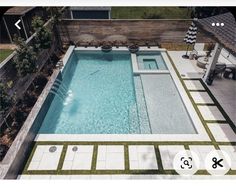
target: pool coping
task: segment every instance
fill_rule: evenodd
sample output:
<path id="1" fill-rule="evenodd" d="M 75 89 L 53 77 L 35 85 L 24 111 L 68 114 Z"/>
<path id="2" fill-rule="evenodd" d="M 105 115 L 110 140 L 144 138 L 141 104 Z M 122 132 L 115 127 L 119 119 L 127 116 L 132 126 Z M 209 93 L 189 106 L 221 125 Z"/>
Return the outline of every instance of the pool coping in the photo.
<path id="1" fill-rule="evenodd" d="M 196 134 L 135 134 L 75 134 L 38 134 L 35 139 L 35 141 L 184 141 L 209 141 L 211 140 L 208 135 L 203 125 L 188 96 L 177 75 L 175 70 L 172 65 L 172 64 L 167 55 L 167 50 L 157 47 L 149 47 L 151 48 L 144 47 L 140 47 L 139 51 L 146 51 L 144 52 L 153 51 L 160 51 L 163 59 L 166 63 L 168 70 L 164 72 L 170 74 L 179 93 L 182 101 L 191 120 L 197 132 Z M 64 65 L 65 65 L 71 54 L 73 50 L 78 51 L 101 51 L 101 47 L 78 47 L 70 46 L 67 51 L 66 56 L 67 60 L 63 60 Z M 131 56 L 132 65 L 134 76 L 136 71 L 140 74 L 161 74 L 156 70 L 152 71 L 144 70 L 138 70 L 138 67 L 136 55 L 132 53 Z M 117 51 L 129 51 L 127 47 L 113 47 L 112 50 Z"/>

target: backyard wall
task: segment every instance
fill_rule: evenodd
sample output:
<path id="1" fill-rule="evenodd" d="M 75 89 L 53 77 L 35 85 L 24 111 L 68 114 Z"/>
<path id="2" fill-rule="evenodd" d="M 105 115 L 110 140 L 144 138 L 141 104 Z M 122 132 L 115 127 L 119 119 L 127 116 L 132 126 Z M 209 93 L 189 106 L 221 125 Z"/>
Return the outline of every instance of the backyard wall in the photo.
<path id="1" fill-rule="evenodd" d="M 160 43 L 182 43 L 185 35 L 191 23 L 191 20 L 73 20 L 65 19 L 64 21 L 63 19 L 59 28 L 62 39 L 64 43 L 68 43 L 70 41 L 77 43 L 83 40 L 83 37 L 89 38 L 96 41 L 109 40 L 120 40 L 119 38 L 123 37 L 127 39 L 128 42 L 143 42 L 147 41 L 151 42 L 154 41 Z M 204 34 L 202 30 L 199 29 L 197 36 L 197 42 L 211 42 L 215 41 L 208 35 Z"/>

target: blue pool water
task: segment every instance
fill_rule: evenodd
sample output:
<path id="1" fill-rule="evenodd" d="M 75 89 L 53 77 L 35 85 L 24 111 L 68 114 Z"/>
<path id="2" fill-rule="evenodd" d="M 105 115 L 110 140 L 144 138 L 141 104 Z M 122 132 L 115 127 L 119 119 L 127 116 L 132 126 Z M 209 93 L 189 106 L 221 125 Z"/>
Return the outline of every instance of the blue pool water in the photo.
<path id="1" fill-rule="evenodd" d="M 110 133 L 117 134 L 140 133 L 139 123 L 137 111 L 137 107 L 133 83 L 132 67 L 131 64 L 130 54 L 126 53 L 113 53 L 91 52 L 89 53 L 75 53 L 70 59 L 63 72 L 63 84 L 66 88 L 68 93 L 66 97 L 62 98 L 58 96 L 55 97 L 42 124 L 39 132 L 44 133 L 71 134 L 76 133 L 97 134 Z M 60 92 L 64 92 L 64 90 L 61 86 Z"/>
<path id="2" fill-rule="evenodd" d="M 132 70 L 131 57 L 128 52 L 116 52 L 104 53 L 100 51 L 88 51 L 80 52 L 74 51 L 70 57 L 63 70 L 61 84 L 58 79 L 52 89 L 50 94 L 55 96 L 40 127 L 39 133 L 44 134 L 195 134 L 196 131 L 170 74 L 143 74 L 134 76 Z M 142 54 L 137 57 L 143 60 L 148 60 L 150 66 L 160 69 L 167 70 L 166 64 L 160 54 Z"/>
<path id="3" fill-rule="evenodd" d="M 158 67 L 155 59 L 143 59 L 144 69 L 158 69 Z"/>

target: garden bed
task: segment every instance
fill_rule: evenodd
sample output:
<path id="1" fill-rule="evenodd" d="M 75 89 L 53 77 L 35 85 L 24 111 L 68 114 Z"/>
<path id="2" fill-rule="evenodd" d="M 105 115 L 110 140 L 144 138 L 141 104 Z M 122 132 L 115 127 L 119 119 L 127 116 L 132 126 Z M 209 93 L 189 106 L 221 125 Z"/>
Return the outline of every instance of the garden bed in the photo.
<path id="1" fill-rule="evenodd" d="M 9 114 L 5 119 L 3 123 L 0 128 L 1 132 L 0 133 L 0 161 L 2 161 L 7 152 L 17 135 L 25 121 L 38 98 L 48 81 L 50 77 L 53 72 L 54 65 L 52 64 L 46 64 L 40 72 L 38 72 L 35 78 L 30 85 L 24 94 L 22 98 L 18 100 L 18 102 L 14 105 Z M 56 63 L 58 61 L 56 61 L 52 63 Z"/>

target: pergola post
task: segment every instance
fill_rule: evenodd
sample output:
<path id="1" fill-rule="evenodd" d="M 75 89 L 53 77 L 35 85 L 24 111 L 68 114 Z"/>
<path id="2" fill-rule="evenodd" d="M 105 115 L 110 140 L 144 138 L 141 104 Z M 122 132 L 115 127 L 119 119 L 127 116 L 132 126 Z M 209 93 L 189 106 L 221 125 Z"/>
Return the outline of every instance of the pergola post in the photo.
<path id="1" fill-rule="evenodd" d="M 7 31 L 7 33 L 11 43 L 13 43 L 13 41 L 10 33 L 5 19 L 3 16 L 3 21 Z"/>
<path id="2" fill-rule="evenodd" d="M 203 80 L 206 82 L 210 74 L 215 70 L 216 64 L 220 55 L 222 48 L 222 46 L 218 43 L 216 43 L 212 54 L 212 57 L 210 57 L 209 65 L 207 67 L 205 75 L 204 74 Z"/>
<path id="3" fill-rule="evenodd" d="M 23 28 L 25 35 L 26 39 L 28 39 L 28 37 L 24 23 L 23 18 L 21 15 L 20 19 L 22 23 Z"/>

